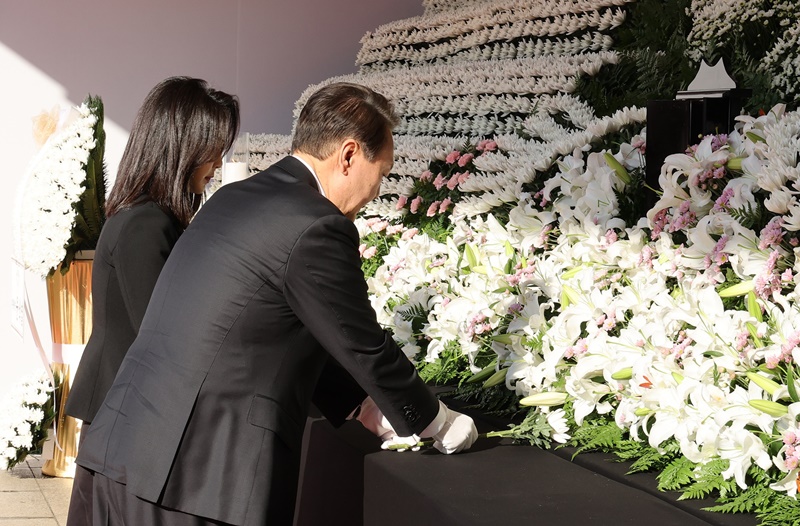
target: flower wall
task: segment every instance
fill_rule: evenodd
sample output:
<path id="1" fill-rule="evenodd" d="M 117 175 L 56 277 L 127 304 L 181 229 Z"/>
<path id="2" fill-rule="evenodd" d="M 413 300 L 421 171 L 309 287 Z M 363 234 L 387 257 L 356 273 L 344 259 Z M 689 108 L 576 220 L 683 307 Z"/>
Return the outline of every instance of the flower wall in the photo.
<path id="1" fill-rule="evenodd" d="M 601 448 L 633 462 L 631 470 L 657 470 L 661 489 L 681 490 L 688 498 L 717 497 L 717 511 L 757 511 L 766 525 L 800 520 L 796 501 L 800 456 L 798 373 L 800 318 L 798 287 L 800 120 L 796 66 L 800 11 L 794 3 L 731 1 L 720 3 L 697 1 L 470 1 L 426 0 L 424 16 L 383 25 L 363 38 L 359 74 L 335 78 L 309 88 L 298 101 L 297 108 L 322 84 L 339 80 L 363 83 L 392 98 L 403 120 L 396 132 L 396 165 L 378 197 L 357 221 L 373 304 L 379 317 L 426 379 L 457 384 L 460 395 L 493 411 L 520 411 L 511 435 L 541 446 L 565 442 L 583 451 Z M 737 120 L 736 128 L 702 138 L 665 160 L 656 190 L 645 185 L 646 112 L 614 94 L 626 88 L 632 102 L 686 89 L 685 69 L 696 70 L 697 59 L 722 55 L 737 81 L 753 81 L 753 104 L 785 99 Z M 263 135 L 250 160 L 260 170 L 289 151 L 288 137 Z M 645 40 L 653 22 L 676 21 L 662 47 Z M 633 68 L 649 78 L 640 84 L 624 74 Z M 755 65 L 742 58 L 742 50 L 763 59 Z M 753 29 L 759 24 L 771 30 L 767 37 Z"/>

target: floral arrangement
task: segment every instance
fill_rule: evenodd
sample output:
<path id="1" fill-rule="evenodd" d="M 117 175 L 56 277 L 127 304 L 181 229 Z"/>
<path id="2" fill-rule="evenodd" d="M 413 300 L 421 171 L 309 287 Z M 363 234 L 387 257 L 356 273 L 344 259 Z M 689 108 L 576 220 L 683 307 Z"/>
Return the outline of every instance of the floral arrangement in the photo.
<path id="1" fill-rule="evenodd" d="M 40 450 L 46 436 L 46 432 L 55 418 L 54 389 L 48 377 L 29 378 L 22 382 L 9 394 L 5 397 L 0 414 L 0 459 L 6 469 L 10 469 L 24 460 L 27 455 Z"/>
<path id="2" fill-rule="evenodd" d="M 618 26 L 625 20 L 625 11 L 619 8 L 630 0 L 574 0 L 567 2 L 552 0 L 544 0 L 534 3 L 517 0 L 477 3 L 470 9 L 447 10 L 386 24 L 364 36 L 356 62 L 365 71 L 426 63 L 439 60 L 460 61 L 471 58 L 498 59 L 530 57 L 545 52 L 560 54 L 583 51 L 574 47 L 581 42 L 588 44 L 588 49 L 606 49 L 612 41 L 603 33 Z M 565 43 L 554 37 L 561 35 L 582 35 Z"/>
<path id="3" fill-rule="evenodd" d="M 583 451 L 604 450 L 631 462 L 631 471 L 657 470 L 660 489 L 683 491 L 683 498 L 717 497 L 716 512 L 755 511 L 766 525 L 800 521 L 797 501 L 800 401 L 795 363 L 800 331 L 797 300 L 800 209 L 795 193 L 800 155 L 797 76 L 798 11 L 792 2 L 728 0 L 724 11 L 711 2 L 675 0 L 536 2 L 476 0 L 464 5 L 447 0 L 425 0 L 425 15 L 381 26 L 363 38 L 359 74 L 335 78 L 367 85 L 392 98 L 402 118 L 395 136 L 395 168 L 357 223 L 362 238 L 361 253 L 376 313 L 426 380 L 457 385 L 456 395 L 489 411 L 514 416 L 515 427 L 499 432 L 545 448 L 562 442 Z M 697 58 L 721 55 L 738 85 L 754 88 L 749 110 L 730 133 L 706 137 L 665 160 L 657 189 L 644 182 L 646 100 L 671 98 L 695 76 Z M 289 148 L 274 137 L 265 144 L 265 157 Z M 311 86 L 297 101 L 298 110 L 318 86 Z"/>
<path id="4" fill-rule="evenodd" d="M 37 134 L 43 145 L 31 163 L 18 195 L 15 252 L 25 267 L 44 277 L 53 273 L 58 268 L 66 272 L 77 251 L 95 249 L 104 220 L 105 183 L 103 161 L 105 135 L 103 129 L 103 106 L 100 98 L 89 96 L 82 105 L 62 112 L 60 116 L 40 117 Z"/>
<path id="5" fill-rule="evenodd" d="M 609 149 L 608 135 L 597 136 L 591 146 L 558 158 L 541 180 L 522 183 L 521 198 L 501 217 L 500 210 L 454 221 L 451 232 L 413 227 L 385 244 L 391 246 L 382 258 L 376 239 L 374 255 L 382 261 L 369 281 L 376 310 L 409 357 L 431 378 L 507 389 L 531 409 L 523 439 L 566 441 L 582 449 L 610 449 L 638 462 L 632 469 L 662 468 L 661 488 L 683 490 L 687 497 L 702 497 L 721 490 L 723 497 L 717 511 L 756 511 L 769 518 L 771 505 L 797 493 L 798 469 L 796 414 L 800 413 L 795 362 L 800 336 L 800 310 L 796 305 L 800 269 L 795 257 L 800 205 L 788 188 L 800 175 L 800 114 L 777 107 L 763 117 L 743 119 L 730 135 L 709 136 L 686 152 L 668 157 L 661 174 L 662 197 L 650 210 L 642 209 L 640 196 L 646 133 L 636 122 L 619 129 Z M 457 168 L 459 160 L 481 150 L 471 144 L 445 159 L 453 174 L 487 154 L 482 153 Z M 388 221 L 381 229 L 404 228 L 418 221 L 407 200 L 400 200 L 407 210 L 401 226 Z M 499 144 L 492 156 L 511 156 Z"/>

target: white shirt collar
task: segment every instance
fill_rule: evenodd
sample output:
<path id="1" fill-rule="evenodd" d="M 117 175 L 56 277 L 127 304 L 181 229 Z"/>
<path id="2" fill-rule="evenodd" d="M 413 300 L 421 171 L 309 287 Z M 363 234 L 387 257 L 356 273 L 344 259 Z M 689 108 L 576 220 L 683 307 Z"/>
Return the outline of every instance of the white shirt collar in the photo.
<path id="1" fill-rule="evenodd" d="M 319 191 L 323 196 L 327 197 L 319 179 L 316 173 L 310 164 L 300 157 L 296 155 L 292 154 L 291 156 L 303 163 L 303 164 L 312 174 L 317 184 Z"/>

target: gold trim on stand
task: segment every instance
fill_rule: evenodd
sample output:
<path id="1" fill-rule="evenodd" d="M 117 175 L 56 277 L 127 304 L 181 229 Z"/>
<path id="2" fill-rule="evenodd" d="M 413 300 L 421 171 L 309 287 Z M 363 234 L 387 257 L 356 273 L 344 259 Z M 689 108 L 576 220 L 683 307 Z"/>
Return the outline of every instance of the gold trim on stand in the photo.
<path id="1" fill-rule="evenodd" d="M 59 269 L 46 279 L 51 331 L 54 350 L 52 368 L 54 375 L 60 375 L 62 379 L 61 386 L 57 392 L 56 401 L 58 409 L 56 420 L 56 441 L 52 458 L 45 461 L 42 467 L 42 473 L 49 476 L 70 478 L 74 476 L 80 429 L 80 422 L 64 413 L 64 409 L 72 380 L 72 374 L 77 367 L 77 361 L 74 356 L 68 357 L 61 350 L 67 347 L 72 349 L 87 342 L 92 330 L 92 307 L 91 290 L 92 260 L 75 258 L 66 274 L 62 275 Z"/>

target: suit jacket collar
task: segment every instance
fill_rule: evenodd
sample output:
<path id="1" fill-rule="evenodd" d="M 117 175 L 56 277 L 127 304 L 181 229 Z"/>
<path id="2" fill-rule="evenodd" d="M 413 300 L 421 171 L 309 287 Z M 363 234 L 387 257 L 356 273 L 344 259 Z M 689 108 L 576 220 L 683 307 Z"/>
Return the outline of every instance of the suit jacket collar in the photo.
<path id="1" fill-rule="evenodd" d="M 276 167 L 286 172 L 300 181 L 307 184 L 319 192 L 319 188 L 316 178 L 300 160 L 292 156 L 288 156 L 275 163 Z"/>

